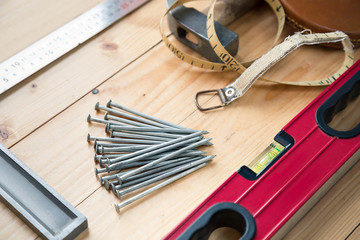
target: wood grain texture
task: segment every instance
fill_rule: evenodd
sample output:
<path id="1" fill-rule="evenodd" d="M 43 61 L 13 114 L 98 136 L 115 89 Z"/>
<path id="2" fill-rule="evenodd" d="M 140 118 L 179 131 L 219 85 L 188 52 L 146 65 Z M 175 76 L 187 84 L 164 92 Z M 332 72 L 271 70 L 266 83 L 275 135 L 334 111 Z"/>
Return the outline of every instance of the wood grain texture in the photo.
<path id="1" fill-rule="evenodd" d="M 8 92 L 0 96 L 0 131 L 8 130 L 8 138 L 0 140 L 16 155 L 88 218 L 89 228 L 77 239 L 159 239 L 172 229 L 208 195 L 243 164 L 247 164 L 270 143 L 277 132 L 325 88 L 288 86 L 258 82 L 243 97 L 224 109 L 206 113 L 199 112 L 194 105 L 194 96 L 197 91 L 222 87 L 233 81 L 237 74 L 232 72 L 223 73 L 207 71 L 191 67 L 175 58 L 163 44 L 159 44 L 158 22 L 164 11 L 164 1 L 153 0 L 100 35 Z M 86 140 L 86 135 L 105 136 L 103 125 L 85 122 L 88 114 L 100 117 L 104 114 L 94 110 L 95 103 L 100 102 L 103 106 L 110 99 L 120 104 L 174 123 L 178 123 L 190 128 L 208 130 L 214 146 L 203 148 L 208 154 L 218 155 L 210 165 L 127 207 L 119 215 L 113 207 L 120 200 L 100 186 L 94 174 L 93 148 Z M 353 231 L 360 222 L 359 190 L 359 162 L 325 196 L 296 226 L 285 239 L 343 239 L 350 234 L 356 236 L 358 230 Z M 287 80 L 315 79 L 327 75 L 342 62 L 342 51 L 335 51 L 319 47 L 306 47 L 290 55 L 267 73 L 268 77 Z M 251 59 L 265 52 L 271 45 L 276 29 L 276 20 L 267 6 L 263 5 L 256 11 L 251 12 L 230 26 L 241 35 L 239 59 Z M 0 228 L 0 239 L 33 239 L 37 236 L 1 203 L 0 208 L 0 224 L 7 227 Z M 9 1 L 8 8 L 15 22 L 22 18 L 16 12 L 22 2 L 14 3 Z M 109 42 L 118 45 L 116 50 L 103 49 Z M 48 4 L 39 0 L 33 2 L 35 9 Z M 283 36 L 291 34 L 291 29 L 284 30 Z M 0 10 L 0 19 L 6 15 L 6 11 Z M 96 94 L 91 92 L 95 87 L 100 91 Z M 357 49 L 356 60 L 360 57 Z M 25 10 L 18 9 L 24 15 Z M 76 5 L 83 5 L 78 0 Z M 30 87 L 35 83 L 37 87 Z"/>
<path id="2" fill-rule="evenodd" d="M 351 232 L 346 239 L 349 240 L 355 240 L 360 238 L 360 227 L 359 229 L 360 224 L 359 222 L 358 226 L 354 229 L 355 230 Z"/>
<path id="3" fill-rule="evenodd" d="M 147 9 L 143 8 L 126 17 L 126 21 L 120 21 L 111 26 L 108 31 L 103 32 L 40 71 L 9 90 L 0 96 L 0 111 L 7 113 L 1 115 L 0 120 L 1 141 L 5 146 L 9 147 L 27 135 L 96 87 L 137 58 L 160 41 L 160 36 L 158 30 L 158 21 L 165 8 L 161 1 L 152 1 L 147 4 Z M 48 5 L 43 2 L 39 2 L 27 13 L 29 18 L 41 8 Z M 59 27 L 58 20 L 51 24 L 53 19 L 50 14 L 43 18 L 52 26 L 51 31 Z M 24 16 L 17 13 L 12 22 L 24 22 Z M 64 4 L 64 12 L 71 11 L 73 6 Z M 13 26 L 18 28 L 16 32 L 21 32 L 27 27 Z M 11 34 L 10 29 L 4 27 L 5 34 Z M 36 32 L 38 40 L 44 34 Z M 71 13 L 72 18 L 76 17 L 79 13 Z M 145 42 L 141 36 L 147 35 Z M 18 35 L 14 34 L 16 38 L 22 39 Z M 69 17 L 65 14 L 67 23 Z M 81 12 L 85 11 L 81 6 Z M 83 5 L 79 0 L 78 4 Z"/>

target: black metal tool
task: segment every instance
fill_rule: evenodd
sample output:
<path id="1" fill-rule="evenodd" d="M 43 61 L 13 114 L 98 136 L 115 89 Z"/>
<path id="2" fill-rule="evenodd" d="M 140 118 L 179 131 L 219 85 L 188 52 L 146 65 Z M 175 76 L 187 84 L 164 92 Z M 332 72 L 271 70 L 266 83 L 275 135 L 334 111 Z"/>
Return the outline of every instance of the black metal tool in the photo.
<path id="1" fill-rule="evenodd" d="M 173 10 L 168 15 L 168 22 L 170 30 L 178 40 L 211 61 L 216 62 L 222 62 L 213 50 L 208 40 L 206 25 L 207 16 L 193 8 L 188 8 L 183 6 L 179 6 Z M 260 0 L 255 0 L 249 1 L 245 0 L 221 0 L 219 7 L 219 16 L 218 21 L 215 21 L 215 26 L 216 32 L 219 38 L 220 42 L 231 55 L 235 56 L 238 50 L 239 40 L 239 36 L 224 25 L 228 24 L 247 12 L 255 6 Z M 169 8 L 174 2 L 174 0 L 167 0 L 167 7 Z"/>
<path id="2" fill-rule="evenodd" d="M 211 61 L 216 62 L 222 62 L 213 50 L 209 42 L 206 31 L 206 15 L 200 12 L 193 8 L 188 8 L 183 6 L 179 6 L 170 12 L 168 16 L 168 22 L 170 30 L 179 41 L 186 45 Z M 227 51 L 233 55 L 236 55 L 238 48 L 238 35 L 229 29 L 216 22 L 215 23 L 215 28 L 217 32 L 220 41 Z"/>

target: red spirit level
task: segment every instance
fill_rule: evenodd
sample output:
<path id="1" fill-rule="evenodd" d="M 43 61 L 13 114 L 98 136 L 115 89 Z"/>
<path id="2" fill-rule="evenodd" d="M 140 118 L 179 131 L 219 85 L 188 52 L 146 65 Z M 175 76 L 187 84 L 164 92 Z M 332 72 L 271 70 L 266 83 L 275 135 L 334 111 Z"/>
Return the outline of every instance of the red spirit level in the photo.
<path id="1" fill-rule="evenodd" d="M 360 158 L 360 124 L 358 119 L 346 130 L 335 128 L 333 124 L 334 116 L 351 105 L 359 110 L 360 88 L 360 61 L 358 61 L 284 127 L 280 133 L 274 138 L 274 142 L 267 148 L 248 166 L 243 166 L 229 178 L 175 228 L 164 239 L 207 239 L 214 230 L 221 227 L 230 227 L 242 233 L 242 239 L 277 239 L 283 237 L 296 223 Z"/>

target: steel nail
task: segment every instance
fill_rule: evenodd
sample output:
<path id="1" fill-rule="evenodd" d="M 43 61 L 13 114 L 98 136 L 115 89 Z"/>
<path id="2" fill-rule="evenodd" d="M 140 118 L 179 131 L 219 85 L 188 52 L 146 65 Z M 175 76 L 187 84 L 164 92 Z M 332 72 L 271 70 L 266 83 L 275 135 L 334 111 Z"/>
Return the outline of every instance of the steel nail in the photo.
<path id="1" fill-rule="evenodd" d="M 148 140 L 132 139 L 126 139 L 103 137 L 91 137 L 90 134 L 88 134 L 87 139 L 88 142 L 93 141 L 101 141 L 108 142 L 125 143 L 131 143 L 148 144 L 158 144 L 163 142 L 161 141 L 152 141 Z"/>
<path id="2" fill-rule="evenodd" d="M 198 157 L 194 158 L 188 158 L 183 160 L 179 160 L 172 162 L 163 164 L 161 163 L 160 162 L 159 166 L 156 166 L 149 170 L 145 172 L 130 177 L 124 181 L 124 183 L 120 184 L 118 179 L 121 175 L 114 174 L 117 176 L 117 181 L 115 182 L 119 185 L 114 186 L 113 191 L 133 185 L 144 181 L 153 177 L 155 177 L 154 173 L 158 173 L 163 174 L 167 170 L 180 166 L 196 161 L 201 159 L 203 157 Z M 150 178 L 146 178 L 146 179 L 143 177 L 147 177 L 150 176 Z"/>
<path id="3" fill-rule="evenodd" d="M 113 125 L 109 127 L 111 128 L 109 129 L 115 130 L 126 131 L 145 132 L 162 132 L 180 134 L 190 134 L 196 132 L 193 130 L 183 129 L 165 128 L 161 128 L 143 127 L 137 127 L 127 126 Z M 209 132 L 205 131 L 204 130 L 204 134 L 206 134 Z"/>
<path id="4" fill-rule="evenodd" d="M 117 212 L 120 212 L 120 209 L 123 207 L 128 205 L 141 198 L 146 196 L 155 191 L 164 187 L 181 178 L 205 166 L 209 163 L 207 162 L 208 163 L 204 163 L 197 166 L 172 177 L 162 182 L 151 188 L 146 190 L 139 194 L 126 200 L 121 203 L 117 204 L 115 204 L 115 208 Z"/>
<path id="5" fill-rule="evenodd" d="M 116 147 L 104 147 L 103 145 L 99 145 L 102 147 L 102 150 L 101 150 L 103 154 L 106 153 L 124 152 L 134 152 L 136 151 L 145 149 L 149 147 L 148 145 L 142 146 L 140 145 L 136 146 L 132 146 Z"/>
<path id="6" fill-rule="evenodd" d="M 142 162 L 137 162 L 128 164 L 115 167 L 110 170 L 112 171 L 119 171 L 125 169 L 136 167 L 142 166 L 150 162 L 151 161 L 140 161 Z M 103 173 L 107 173 L 110 172 L 106 169 L 108 168 L 99 168 L 101 169 L 95 168 L 95 172 L 97 176 L 98 174 Z"/>
<path id="7" fill-rule="evenodd" d="M 90 142 L 94 140 L 95 140 L 95 138 L 90 136 L 89 132 L 87 136 L 87 141 Z"/>
<path id="8" fill-rule="evenodd" d="M 150 132 L 136 131 L 132 131 L 117 129 L 113 129 L 113 125 L 110 125 L 108 129 L 107 129 L 108 131 L 112 130 L 112 132 L 116 132 L 125 133 L 135 134 L 147 136 L 163 137 L 165 138 L 172 139 L 184 136 L 184 134 L 178 134 L 162 132 L 158 132 L 154 131 Z"/>
<path id="9" fill-rule="evenodd" d="M 104 116 L 104 119 L 107 120 L 111 120 L 116 121 L 121 123 L 125 123 L 131 125 L 141 127 L 147 127 L 158 128 L 158 127 L 143 123 L 135 121 L 134 121 L 127 119 L 118 117 L 111 115 L 110 115 L 107 111 Z"/>
<path id="10" fill-rule="evenodd" d="M 109 180 L 104 180 L 103 185 L 105 188 L 105 189 L 110 190 L 110 188 L 112 188 L 111 186 L 115 184 L 116 184 L 117 180 L 115 179 L 111 179 Z"/>
<path id="11" fill-rule="evenodd" d="M 107 102 L 107 107 L 114 107 L 119 109 L 130 113 L 150 120 L 156 122 L 169 126 L 174 128 L 183 129 L 187 129 L 193 131 L 191 132 L 195 132 L 195 130 L 189 129 L 182 126 L 165 121 L 161 119 L 156 118 L 148 115 L 123 106 L 117 104 L 113 102 L 111 101 L 113 100 L 109 100 L 108 104 Z"/>
<path id="12" fill-rule="evenodd" d="M 211 156 L 206 157 L 199 160 L 195 161 L 192 162 L 170 170 L 160 175 L 132 186 L 127 188 L 123 190 L 117 191 L 117 195 L 119 198 L 124 195 L 134 191 L 142 188 L 156 182 L 173 175 L 193 167 L 208 161 L 209 161 L 216 156 L 215 155 L 211 155 Z M 118 180 L 119 182 L 119 177 Z M 121 185 L 121 180 L 120 183 Z"/>
<path id="13" fill-rule="evenodd" d="M 95 174 L 97 175 L 101 173 L 106 173 L 107 172 L 106 168 L 101 168 L 99 169 L 95 167 Z"/>
<path id="14" fill-rule="evenodd" d="M 125 182 L 127 181 L 131 181 L 138 178 L 157 172 L 165 170 L 184 164 L 194 161 L 198 160 L 204 157 L 205 156 L 197 156 L 195 157 L 181 157 L 167 160 L 167 161 L 160 163 L 156 165 L 152 168 L 147 171 L 134 175 L 126 179 Z M 117 178 L 120 176 L 122 175 L 118 175 Z"/>
<path id="15" fill-rule="evenodd" d="M 100 166 L 103 167 L 105 163 L 107 166 L 108 162 L 108 159 L 112 159 L 126 155 L 126 153 L 122 153 L 124 154 L 113 154 L 99 155 L 95 154 L 94 159 L 95 162 L 99 162 Z M 202 155 L 206 153 L 207 152 L 196 150 L 189 150 L 179 155 L 178 157 L 194 157 Z M 165 156 L 170 153 L 169 152 L 165 152 L 153 156 L 147 157 L 145 158 L 148 160 L 155 160 L 161 157 Z M 145 159 L 140 159 L 140 161 L 143 160 Z"/>
<path id="16" fill-rule="evenodd" d="M 128 155 L 117 159 L 117 160 L 113 161 L 114 162 L 118 160 L 124 160 L 127 159 L 141 155 L 145 153 L 151 152 L 151 151 L 164 148 L 171 145 L 188 140 L 189 139 L 202 135 L 202 131 L 198 131 L 198 132 L 193 133 L 186 136 L 171 140 L 172 141 L 165 142 L 160 144 L 154 145 L 150 147 Z"/>
<path id="17" fill-rule="evenodd" d="M 104 184 L 104 181 L 110 180 L 117 179 L 117 175 L 116 174 L 112 174 L 112 175 L 103 176 L 97 175 L 99 180 L 101 184 Z"/>
<path id="18" fill-rule="evenodd" d="M 122 123 L 113 122 L 106 120 L 96 118 L 92 117 L 91 117 L 90 113 L 87 118 L 87 122 L 95 122 L 105 124 L 110 124 L 119 125 Z"/>
<path id="19" fill-rule="evenodd" d="M 132 162 L 137 161 L 143 158 L 145 158 L 175 149 L 194 142 L 199 141 L 198 136 L 178 142 L 171 144 L 165 144 L 153 145 L 153 146 L 124 156 L 117 158 L 109 160 L 108 166 L 109 165 L 123 164 L 125 162 Z M 108 167 L 111 168 L 111 166 Z"/>
<path id="20" fill-rule="evenodd" d="M 151 140 L 164 142 L 172 140 L 172 138 L 159 137 L 146 135 L 140 134 L 131 133 L 127 133 L 121 132 L 111 131 L 111 135 L 109 136 L 114 137 L 130 138 L 146 140 Z"/>
<path id="21" fill-rule="evenodd" d="M 150 124 L 151 125 L 159 127 L 167 127 L 167 125 L 161 124 L 157 122 L 151 121 L 147 119 L 138 117 L 133 115 L 118 111 L 112 108 L 107 107 L 103 106 L 102 106 L 97 102 L 95 106 L 95 110 L 101 110 L 106 111 L 115 115 L 127 118 L 144 123 Z"/>
<path id="22" fill-rule="evenodd" d="M 122 175 L 130 171 L 131 170 L 127 170 L 125 171 L 119 171 L 116 173 L 110 175 L 106 175 L 104 176 L 98 175 L 98 178 L 101 183 L 102 185 L 104 181 L 108 180 L 112 180 L 117 179 L 117 177 Z"/>
<path id="23" fill-rule="evenodd" d="M 121 143 L 106 143 L 96 142 L 97 147 L 98 146 L 109 147 L 126 147 L 137 146 L 148 147 L 153 145 L 141 144 L 137 144 Z"/>
<path id="24" fill-rule="evenodd" d="M 140 161 L 138 161 L 129 163 L 119 164 L 115 166 L 113 165 L 110 170 L 105 162 L 103 164 L 108 171 L 107 171 L 108 173 L 121 170 L 128 169 L 136 167 L 141 167 L 154 161 L 156 160 L 151 160 L 147 158 Z M 169 158 L 171 159 L 167 159 L 161 162 L 149 167 L 147 170 L 148 170 L 162 166 L 168 164 L 173 163 L 177 161 L 176 158 Z M 133 171 L 133 168 L 126 173 L 120 175 L 124 175 L 128 173 Z M 102 170 L 101 170 L 102 172 L 104 171 Z"/>
<path id="25" fill-rule="evenodd" d="M 157 172 L 159 173 L 154 173 L 150 175 L 146 176 L 143 177 L 135 180 L 120 184 L 119 183 L 117 180 L 116 183 L 112 184 L 111 189 L 115 195 L 119 197 L 119 196 L 118 192 L 122 190 L 118 190 L 121 189 L 128 187 L 134 186 L 141 183 L 149 180 L 160 176 L 165 173 L 161 172 Z"/>
<path id="26" fill-rule="evenodd" d="M 97 155 L 95 158 L 97 159 L 96 162 L 99 162 L 100 166 L 102 167 L 109 164 L 108 159 L 112 159 L 126 155 L 126 153 L 124 154 L 115 154 Z M 202 155 L 206 153 L 207 152 L 196 150 L 187 150 L 187 151 L 179 155 L 178 157 L 197 157 Z M 155 160 L 164 156 L 165 156 L 172 152 L 170 151 L 171 152 L 166 152 L 158 154 L 144 158 L 138 159 L 138 161 L 149 160 Z"/>
<path id="27" fill-rule="evenodd" d="M 114 158 L 125 155 L 125 154 L 118 153 L 116 154 L 111 154 L 101 155 L 95 154 L 94 156 L 94 160 L 95 158 L 97 162 L 99 160 L 101 159 L 110 158 Z"/>
<path id="28" fill-rule="evenodd" d="M 211 140 L 211 138 L 207 138 L 209 139 L 204 139 L 200 141 L 189 145 L 171 153 L 159 159 L 153 161 L 145 165 L 135 169 L 126 174 L 122 175 L 119 179 L 120 183 L 127 178 L 136 174 L 140 172 L 144 171 L 157 164 L 164 161 L 177 156 L 185 151 L 204 144 L 206 142 Z"/>

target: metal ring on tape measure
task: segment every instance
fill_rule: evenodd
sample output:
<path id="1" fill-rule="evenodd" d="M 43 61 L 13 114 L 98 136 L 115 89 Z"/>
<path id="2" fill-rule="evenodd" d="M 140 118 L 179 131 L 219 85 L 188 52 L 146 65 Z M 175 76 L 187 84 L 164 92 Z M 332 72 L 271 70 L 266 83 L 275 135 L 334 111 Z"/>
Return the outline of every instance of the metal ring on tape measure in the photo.
<path id="1" fill-rule="evenodd" d="M 232 83 L 224 88 L 217 90 L 210 90 L 220 96 L 221 105 L 213 107 L 209 107 L 205 109 L 199 106 L 197 98 L 198 98 L 199 94 L 196 95 L 196 102 L 199 110 L 206 111 L 225 106 L 229 104 L 236 99 L 244 95 L 245 93 L 259 77 L 271 67 L 294 50 L 303 45 L 311 45 L 315 44 L 341 41 L 344 47 L 346 53 L 351 54 L 352 52 L 351 43 L 349 37 L 345 33 L 339 32 L 332 32 L 330 33 L 301 35 L 301 33 L 296 33 L 293 35 L 288 37 L 280 44 L 276 46 L 254 62 L 243 74 Z M 348 65 L 345 65 L 339 70 L 344 71 L 348 68 Z M 208 91 L 202 91 L 200 93 L 210 92 Z"/>
<path id="2" fill-rule="evenodd" d="M 216 109 L 221 108 L 229 104 L 236 99 L 236 90 L 232 87 L 229 87 L 225 88 L 212 90 L 208 90 L 197 92 L 195 96 L 195 103 L 197 107 L 200 111 L 207 111 Z M 221 104 L 205 108 L 206 107 L 201 106 L 201 105 L 198 100 L 200 95 L 203 95 L 208 94 L 210 93 L 214 93 L 214 95 L 218 95 L 220 99 L 221 103 Z"/>

